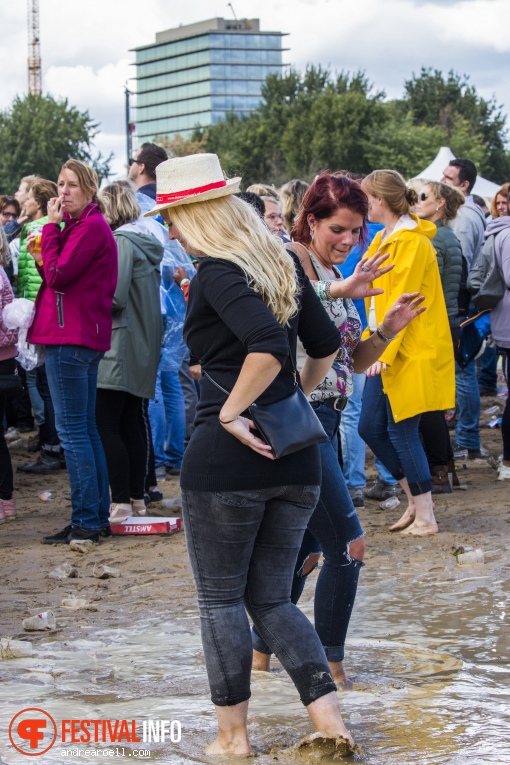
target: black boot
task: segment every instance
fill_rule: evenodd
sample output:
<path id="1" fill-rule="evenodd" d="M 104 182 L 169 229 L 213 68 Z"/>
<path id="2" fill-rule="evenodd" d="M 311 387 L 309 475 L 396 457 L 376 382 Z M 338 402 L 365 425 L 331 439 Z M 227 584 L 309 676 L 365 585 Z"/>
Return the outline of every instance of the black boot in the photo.
<path id="1" fill-rule="evenodd" d="M 62 466 L 61 461 L 61 451 L 60 447 L 49 447 L 45 445 L 41 449 L 41 455 L 38 460 L 24 465 L 18 466 L 17 471 L 26 473 L 42 475 L 52 473 L 60 470 Z"/>
<path id="2" fill-rule="evenodd" d="M 41 540 L 43 544 L 68 544 L 74 540 L 89 540 L 98 543 L 101 536 L 108 536 L 106 533 L 102 535 L 99 530 L 95 531 L 77 526 L 73 526 L 69 525 L 60 532 L 53 535 L 47 536 Z"/>
<path id="3" fill-rule="evenodd" d="M 448 475 L 448 465 L 436 465 L 431 468 L 432 483 L 431 494 L 451 493 L 452 489 Z"/>

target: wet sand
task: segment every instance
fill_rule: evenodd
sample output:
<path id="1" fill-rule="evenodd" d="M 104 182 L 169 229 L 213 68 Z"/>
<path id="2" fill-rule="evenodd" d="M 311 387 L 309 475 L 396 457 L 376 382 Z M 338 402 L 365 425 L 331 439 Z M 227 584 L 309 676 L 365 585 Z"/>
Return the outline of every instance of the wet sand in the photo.
<path id="1" fill-rule="evenodd" d="M 345 720 L 364 751 L 353 760 L 371 765 L 490 765 L 510 763 L 510 642 L 508 619 L 510 604 L 510 482 L 498 482 L 496 472 L 486 460 L 458 463 L 460 479 L 469 489 L 436 498 L 439 535 L 419 538 L 387 532 L 387 526 L 399 517 L 402 506 L 388 513 L 369 500 L 360 514 L 367 537 L 367 554 L 347 644 L 345 667 L 354 680 L 354 691 L 339 694 Z M 56 719 L 178 719 L 183 727 L 181 743 L 150 743 L 137 745 L 151 751 L 145 760 L 159 765 L 215 762 L 201 753 L 214 736 L 215 725 L 201 650 L 199 621 L 183 532 L 171 536 L 117 537 L 82 555 L 64 546 L 41 546 L 40 538 L 65 526 L 71 513 L 66 475 L 39 477 L 17 475 L 18 520 L 0 525 L 1 571 L 0 636 L 32 641 L 33 657 L 0 661 L 0 764 L 17 765 L 28 760 L 11 746 L 6 732 L 12 716 L 27 706 L 43 708 Z M 274 659 L 271 673 L 254 673 L 249 729 L 257 764 L 335 762 L 297 753 L 294 747 L 312 728 L 289 679 Z M 21 620 L 47 608 L 55 613 L 58 627 L 53 632 L 25 633 Z M 105 762 L 105 757 L 62 756 L 64 746 L 59 743 L 35 760 L 38 764 Z M 450 551 L 453 545 L 470 545 L 485 550 L 485 564 L 461 567 Z M 501 451 L 501 433 L 484 428 L 481 440 L 495 458 Z M 47 575 L 64 561 L 76 568 L 78 577 L 61 581 Z M 98 562 L 120 569 L 121 577 L 102 580 L 91 575 Z M 90 609 L 73 611 L 60 605 L 68 595 L 87 599 Z M 302 601 L 303 610 L 312 618 L 314 581 L 309 580 Z M 179 496 L 178 482 L 174 478 L 160 484 L 166 498 Z M 125 744 L 114 760 L 134 760 L 133 745 Z M 41 502 L 37 495 L 45 489 L 55 494 L 54 502 Z M 15 465 L 27 461 L 27 452 L 12 450 Z M 175 515 L 154 504 L 149 514 Z M 482 399 L 482 410 L 498 400 Z"/>

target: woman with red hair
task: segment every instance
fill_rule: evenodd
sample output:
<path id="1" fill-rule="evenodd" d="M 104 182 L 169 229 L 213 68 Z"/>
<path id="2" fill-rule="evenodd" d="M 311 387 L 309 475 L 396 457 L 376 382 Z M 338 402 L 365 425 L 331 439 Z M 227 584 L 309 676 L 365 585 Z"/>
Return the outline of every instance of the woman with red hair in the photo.
<path id="1" fill-rule="evenodd" d="M 321 496 L 308 524 L 296 566 L 291 599 L 296 604 L 304 588 L 305 578 L 315 567 L 322 551 L 325 559 L 317 581 L 314 601 L 315 627 L 324 647 L 333 678 L 337 684 L 345 688 L 351 687 L 343 668 L 345 639 L 355 598 L 360 569 L 363 565 L 364 549 L 363 532 L 338 461 L 338 432 L 341 414 L 353 389 L 352 372 L 362 372 L 374 363 L 384 351 L 389 340 L 425 309 L 419 307 L 422 301 L 418 293 L 402 295 L 387 312 L 376 332 L 367 340 L 361 340 L 362 324 L 351 298 L 369 298 L 383 290 L 370 288 L 370 283 L 393 267 L 381 267 L 387 257 L 376 254 L 370 259 L 362 258 L 349 278 L 343 279 L 337 266 L 343 263 L 354 246 L 364 238 L 368 199 L 358 182 L 344 174 L 324 172 L 316 178 L 306 193 L 293 230 L 294 244 L 287 246 L 297 254 L 323 305 L 341 335 L 341 348 L 327 376 L 310 395 L 309 399 L 328 436 L 328 440 L 320 444 L 322 468 Z M 253 630 L 254 669 L 269 669 L 270 651 L 258 633 Z M 304 362 L 306 352 L 298 347 L 298 367 Z"/>

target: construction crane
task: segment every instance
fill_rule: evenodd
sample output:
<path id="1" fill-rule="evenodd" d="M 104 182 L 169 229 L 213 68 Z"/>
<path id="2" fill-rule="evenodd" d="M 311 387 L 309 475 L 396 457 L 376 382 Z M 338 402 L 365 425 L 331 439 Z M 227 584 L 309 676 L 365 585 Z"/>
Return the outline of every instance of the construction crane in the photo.
<path id="1" fill-rule="evenodd" d="M 28 93 L 31 95 L 42 95 L 42 90 L 41 60 L 40 45 L 39 18 L 39 0 L 28 0 Z"/>

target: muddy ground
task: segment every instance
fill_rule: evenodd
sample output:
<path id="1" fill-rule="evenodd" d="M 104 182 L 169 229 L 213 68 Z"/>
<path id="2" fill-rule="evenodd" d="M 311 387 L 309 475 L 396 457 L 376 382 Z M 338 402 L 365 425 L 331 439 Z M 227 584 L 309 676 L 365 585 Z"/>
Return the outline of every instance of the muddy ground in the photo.
<path id="1" fill-rule="evenodd" d="M 482 428 L 482 442 L 494 459 L 458 463 L 459 478 L 468 488 L 435 499 L 440 534 L 420 539 L 387 532 L 387 526 L 401 515 L 402 506 L 388 513 L 369 500 L 360 515 L 367 536 L 367 555 L 350 632 L 346 666 L 354 679 L 354 692 L 341 695 L 346 718 L 365 751 L 357 760 L 373 765 L 447 763 L 497 764 L 510 761 L 508 698 L 510 644 L 506 612 L 510 603 L 510 482 L 498 481 L 494 463 L 501 451 L 501 431 Z M 81 717 L 182 719 L 183 737 L 179 745 L 152 744 L 149 761 L 163 764 L 209 761 L 200 753 L 213 736 L 214 726 L 201 651 L 194 587 L 185 549 L 184 535 L 114 537 L 83 555 L 63 546 L 41 545 L 41 536 L 60 530 L 71 517 L 66 473 L 54 476 L 38 477 L 18 473 L 14 479 L 19 519 L 0 525 L 0 637 L 31 640 L 35 657 L 0 662 L 0 762 L 8 764 L 28 761 L 13 748 L 7 737 L 8 721 L 23 706 L 51 708 L 54 714 Z M 251 729 L 257 763 L 297 761 L 290 748 L 311 729 L 293 689 L 275 662 L 275 673 L 255 678 Z M 53 632 L 25 633 L 21 623 L 26 616 L 51 608 L 58 626 Z M 485 564 L 466 569 L 456 564 L 450 548 L 461 543 L 485 550 Z M 65 757 L 56 746 L 47 754 L 34 758 L 37 763 L 95 762 L 94 758 Z M 93 567 L 100 562 L 120 570 L 121 576 L 103 581 L 92 577 Z M 76 568 L 77 578 L 58 580 L 47 575 L 64 561 Z M 60 603 L 71 594 L 87 600 L 91 610 L 72 611 Z M 178 497 L 180 489 L 176 478 L 160 483 L 165 498 Z M 312 618 L 313 580 L 305 590 L 303 609 Z M 14 466 L 28 460 L 22 443 L 11 451 Z M 150 515 L 176 515 L 153 504 Z M 496 399 L 482 399 L 482 412 L 491 405 L 503 402 Z M 40 501 L 41 491 L 52 491 L 53 501 Z M 374 475 L 369 461 L 368 477 Z"/>

